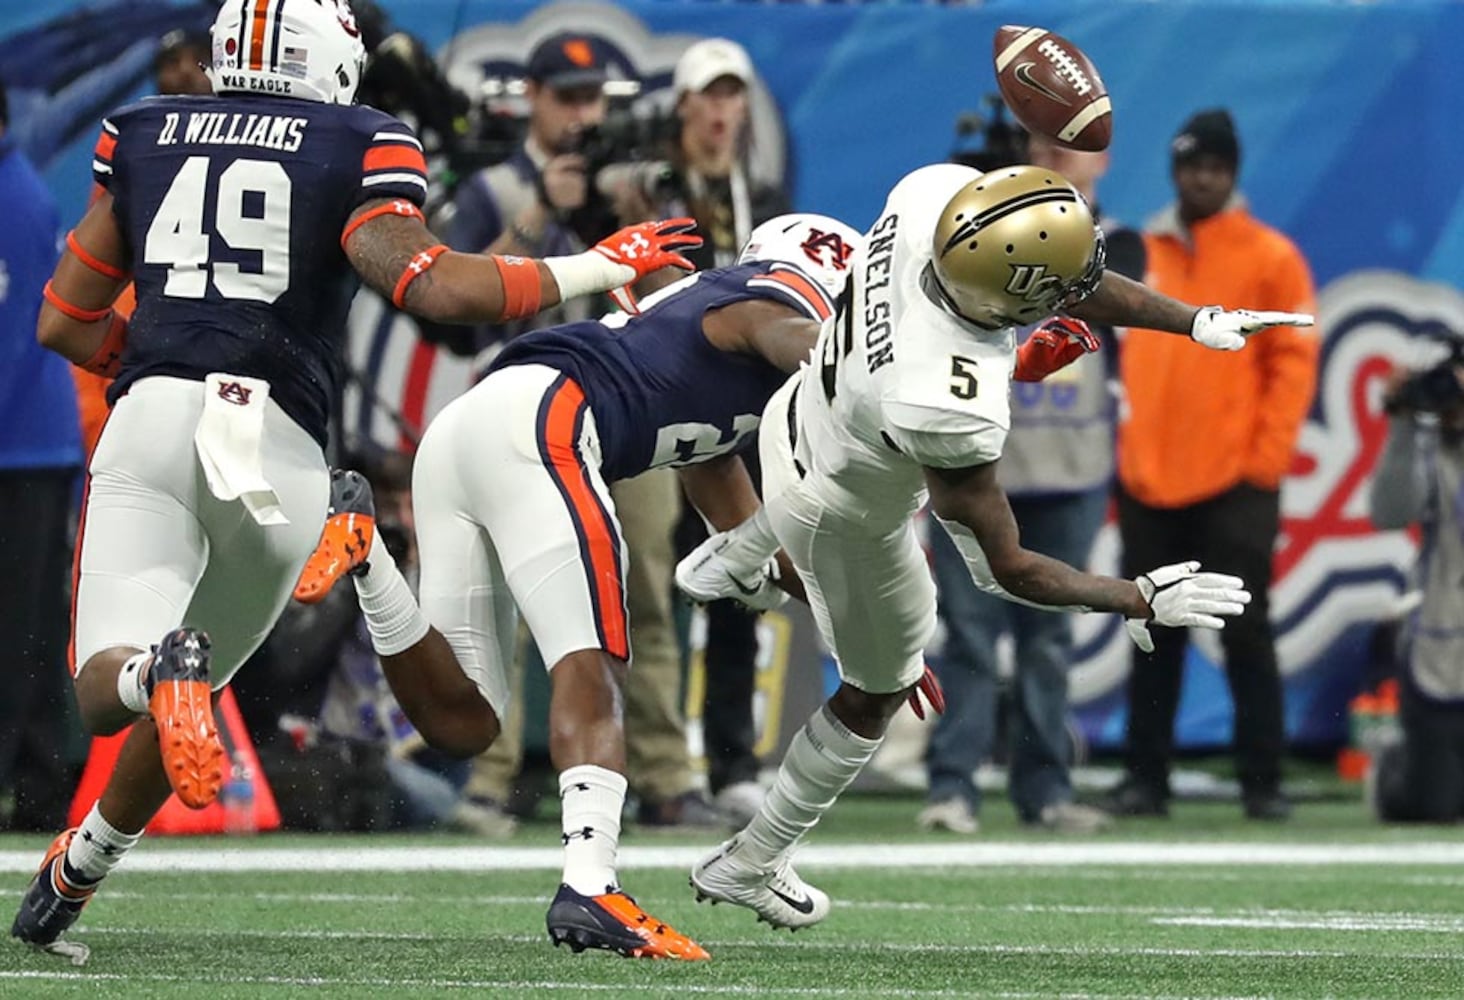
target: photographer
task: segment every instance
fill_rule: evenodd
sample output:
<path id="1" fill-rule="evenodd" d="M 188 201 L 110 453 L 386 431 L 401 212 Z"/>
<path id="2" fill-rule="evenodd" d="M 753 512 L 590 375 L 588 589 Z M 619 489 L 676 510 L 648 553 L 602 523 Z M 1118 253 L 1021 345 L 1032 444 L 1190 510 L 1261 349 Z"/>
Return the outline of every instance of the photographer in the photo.
<path id="1" fill-rule="evenodd" d="M 538 257 L 578 253 L 590 244 L 570 224 L 571 215 L 585 206 L 589 190 L 584 158 L 579 151 L 584 131 L 604 121 L 608 104 L 603 89 L 607 79 L 605 43 L 593 35 L 562 33 L 547 37 L 534 48 L 527 65 L 527 91 L 530 107 L 528 133 L 519 149 L 507 160 L 478 172 L 458 188 L 447 233 L 449 245 L 458 251 Z M 524 331 L 589 317 L 596 304 L 592 299 L 581 299 L 545 311 L 525 321 L 478 328 L 476 348 L 480 350 Z M 613 225 L 596 239 L 613 232 Z"/>
<path id="2" fill-rule="evenodd" d="M 1388 378 L 1383 405 L 1391 420 L 1386 445 L 1375 472 L 1370 494 L 1371 519 L 1380 530 L 1403 529 L 1418 521 L 1423 527 L 1416 582 L 1423 599 L 1405 625 L 1401 650 L 1400 709 L 1403 742 L 1384 750 L 1377 759 L 1372 802 L 1380 819 L 1395 822 L 1452 822 L 1464 818 L 1464 586 L 1464 397 L 1464 351 L 1456 345 L 1449 360 L 1419 373 L 1399 368 Z"/>

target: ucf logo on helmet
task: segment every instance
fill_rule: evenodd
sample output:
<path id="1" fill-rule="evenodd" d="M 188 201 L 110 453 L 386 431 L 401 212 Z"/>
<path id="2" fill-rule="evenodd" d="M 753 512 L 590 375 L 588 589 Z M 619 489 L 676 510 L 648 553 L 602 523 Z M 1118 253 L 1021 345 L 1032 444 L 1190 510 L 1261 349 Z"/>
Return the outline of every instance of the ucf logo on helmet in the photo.
<path id="1" fill-rule="evenodd" d="M 1012 273 L 1005 287 L 1007 293 L 1027 301 L 1037 303 L 1055 302 L 1062 292 L 1065 280 L 1059 275 L 1047 273 L 1046 265 L 1010 264 Z"/>

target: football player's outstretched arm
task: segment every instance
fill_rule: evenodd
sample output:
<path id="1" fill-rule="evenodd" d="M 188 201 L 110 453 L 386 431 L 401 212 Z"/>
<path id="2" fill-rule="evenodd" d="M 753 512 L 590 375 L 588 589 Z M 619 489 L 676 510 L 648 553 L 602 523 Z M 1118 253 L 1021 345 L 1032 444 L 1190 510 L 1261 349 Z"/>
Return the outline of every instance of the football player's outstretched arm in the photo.
<path id="1" fill-rule="evenodd" d="M 584 253 L 541 260 L 451 251 L 429 231 L 415 206 L 402 200 L 376 199 L 361 205 L 353 214 L 341 237 L 348 259 L 366 283 L 406 311 L 440 323 L 495 323 L 527 316 L 572 297 L 617 289 L 667 265 L 690 271 L 693 265 L 677 252 L 701 245 L 701 238 L 688 233 L 694 221 L 678 219 L 639 224 L 619 231 Z"/>
<path id="2" fill-rule="evenodd" d="M 1182 627 L 1223 628 L 1225 617 L 1240 615 L 1251 598 L 1241 579 L 1224 574 L 1200 572 L 1200 563 L 1192 561 L 1156 568 L 1131 581 L 1094 575 L 1022 548 L 1006 495 L 997 482 L 994 463 L 956 469 L 925 469 L 934 510 L 966 561 L 974 581 L 983 590 L 1013 600 L 1057 610 L 1105 610 L 1124 614 L 1127 633 L 1143 652 L 1152 652 L 1154 647 L 1148 624 Z"/>
<path id="3" fill-rule="evenodd" d="M 129 248 L 112 210 L 112 194 L 104 193 L 91 207 L 77 227 L 67 237 L 67 245 L 47 286 L 37 325 L 36 338 L 43 345 L 91 372 L 109 377 L 115 375 L 126 336 L 126 321 L 112 310 L 112 304 L 129 279 L 131 264 Z"/>
<path id="4" fill-rule="evenodd" d="M 712 345 L 723 351 L 758 355 L 785 373 L 792 374 L 808 361 L 817 342 L 820 324 L 789 306 L 776 301 L 752 299 L 710 312 L 703 320 L 703 332 Z"/>
<path id="5" fill-rule="evenodd" d="M 1113 271 L 1106 271 L 1092 296 L 1067 308 L 1066 312 L 1087 322 L 1116 326 L 1139 327 L 1185 335 L 1206 347 L 1219 350 L 1234 351 L 1245 347 L 1246 336 L 1274 326 L 1312 326 L 1315 320 L 1311 314 L 1242 310 L 1226 310 L 1218 306 L 1196 306 L 1174 299 Z"/>
<path id="6" fill-rule="evenodd" d="M 1147 617 L 1150 611 L 1135 582 L 1089 574 L 1059 561 L 1021 547 L 1019 532 L 1006 495 L 996 478 L 996 461 L 981 465 L 951 469 L 925 468 L 925 477 L 930 493 L 931 506 L 965 558 L 979 584 L 995 582 L 1005 594 L 1031 604 L 1054 608 L 1111 611 L 1130 617 Z M 983 563 L 989 575 L 982 579 Z"/>

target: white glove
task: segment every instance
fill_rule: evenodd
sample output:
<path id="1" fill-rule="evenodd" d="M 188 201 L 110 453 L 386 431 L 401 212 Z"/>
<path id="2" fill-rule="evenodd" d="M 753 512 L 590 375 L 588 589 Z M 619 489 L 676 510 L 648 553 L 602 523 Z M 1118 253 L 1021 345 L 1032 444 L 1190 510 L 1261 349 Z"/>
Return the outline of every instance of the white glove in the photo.
<path id="1" fill-rule="evenodd" d="M 1220 629 L 1225 625 L 1222 616 L 1238 616 L 1252 598 L 1240 578 L 1220 573 L 1199 573 L 1199 561 L 1190 561 L 1162 567 L 1139 576 L 1135 582 L 1152 612 L 1148 619 L 1128 618 L 1125 623 L 1130 637 L 1142 652 L 1153 653 L 1154 645 L 1148 630 L 1149 623 L 1173 627 L 1197 627 Z"/>
<path id="2" fill-rule="evenodd" d="M 731 531 L 712 535 L 676 565 L 675 584 L 694 602 L 703 604 L 728 597 L 755 611 L 764 611 L 778 608 L 788 600 L 788 594 L 777 585 L 778 574 L 777 561 L 760 557 L 750 565 L 738 559 L 739 554 L 745 554 L 746 546 L 739 546 Z"/>
<path id="3" fill-rule="evenodd" d="M 1314 325 L 1314 315 L 1272 311 L 1226 310 L 1219 306 L 1207 306 L 1199 309 L 1193 320 L 1190 336 L 1197 343 L 1214 350 L 1237 351 L 1245 346 L 1247 336 L 1273 326 L 1289 326 L 1308 327 Z"/>

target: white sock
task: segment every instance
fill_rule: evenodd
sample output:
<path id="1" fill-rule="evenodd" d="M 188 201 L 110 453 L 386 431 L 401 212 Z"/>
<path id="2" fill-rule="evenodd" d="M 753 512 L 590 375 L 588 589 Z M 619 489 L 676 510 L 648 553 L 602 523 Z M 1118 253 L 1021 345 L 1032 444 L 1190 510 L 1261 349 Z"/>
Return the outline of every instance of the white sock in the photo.
<path id="1" fill-rule="evenodd" d="M 151 653 L 139 652 L 126 660 L 117 676 L 116 687 L 119 699 L 126 708 L 139 715 L 147 715 L 149 711 L 149 695 L 145 683 L 148 672 L 147 667 L 151 658 Z"/>
<path id="2" fill-rule="evenodd" d="M 117 830 L 102 817 L 98 804 L 94 804 L 75 834 L 66 854 L 65 872 L 69 881 L 76 876 L 88 884 L 94 883 L 110 873 L 121 861 L 125 855 L 143 836 L 142 831 L 129 834 Z"/>
<path id="3" fill-rule="evenodd" d="M 627 781 L 623 775 L 595 765 L 580 765 L 564 770 L 559 779 L 562 804 L 562 835 L 565 857 L 563 881 L 580 894 L 595 896 L 617 889 L 616 859 Z"/>
<path id="4" fill-rule="evenodd" d="M 429 627 L 412 592 L 385 546 L 380 534 L 376 532 L 368 559 L 368 571 L 352 578 L 357 590 L 358 602 L 367 623 L 375 651 L 382 656 L 398 654 L 416 644 L 427 634 Z"/>
<path id="5" fill-rule="evenodd" d="M 882 739 L 867 739 L 851 732 L 823 705 L 791 741 L 774 784 L 757 814 L 745 830 L 745 856 L 751 861 L 769 869 L 811 829 L 868 762 L 881 744 Z"/>

